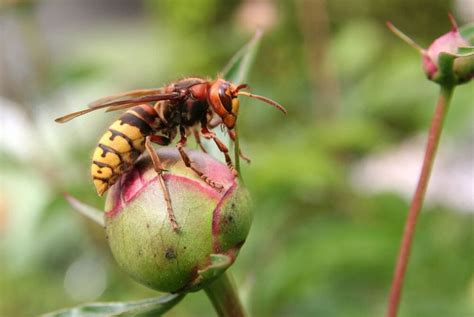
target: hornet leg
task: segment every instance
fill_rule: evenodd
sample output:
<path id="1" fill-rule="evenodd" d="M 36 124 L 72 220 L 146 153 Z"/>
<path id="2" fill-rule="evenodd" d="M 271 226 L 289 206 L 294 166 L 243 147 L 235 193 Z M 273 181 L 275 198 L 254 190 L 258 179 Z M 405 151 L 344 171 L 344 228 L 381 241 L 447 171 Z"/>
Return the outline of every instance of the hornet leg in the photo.
<path id="1" fill-rule="evenodd" d="M 201 140 L 199 132 L 196 128 L 193 128 L 192 131 L 197 144 L 204 153 L 207 153 L 207 151 L 204 147 L 201 142 Z"/>
<path id="2" fill-rule="evenodd" d="M 151 145 L 151 141 L 155 142 L 158 140 L 154 137 L 162 138 L 158 136 L 146 136 L 145 146 L 152 160 L 154 168 L 158 175 L 158 179 L 162 188 L 162 189 L 167 206 L 168 217 L 174 231 L 177 232 L 179 231 L 179 226 L 176 220 L 172 206 L 169 191 L 164 181 L 163 174 L 164 169 L 162 164 L 157 154 Z"/>
<path id="3" fill-rule="evenodd" d="M 183 161 L 187 167 L 191 169 L 205 182 L 212 187 L 220 191 L 223 189 L 223 186 L 213 181 L 196 168 L 185 151 L 184 148 L 185 145 L 187 140 L 184 129 L 180 128 L 180 131 L 181 137 L 177 144 L 177 148 L 180 154 Z"/>
<path id="4" fill-rule="evenodd" d="M 238 176 L 238 173 L 234 167 L 227 147 L 215 134 L 207 129 L 207 127 L 202 127 L 201 132 L 205 138 L 210 139 L 212 139 L 215 143 L 220 151 L 224 154 L 226 163 L 228 167 L 232 172 L 234 176 Z"/>

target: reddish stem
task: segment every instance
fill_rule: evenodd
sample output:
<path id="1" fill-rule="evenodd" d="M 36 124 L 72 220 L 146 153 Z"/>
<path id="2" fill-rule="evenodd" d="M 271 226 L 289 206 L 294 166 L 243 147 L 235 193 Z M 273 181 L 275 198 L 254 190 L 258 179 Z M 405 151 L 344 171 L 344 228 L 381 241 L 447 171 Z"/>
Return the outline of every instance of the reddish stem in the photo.
<path id="1" fill-rule="evenodd" d="M 444 120 L 448 109 L 453 90 L 453 87 L 449 87 L 441 86 L 441 88 L 430 129 L 422 167 L 415 193 L 408 213 L 395 271 L 392 283 L 391 292 L 388 306 L 387 317 L 396 317 L 398 309 L 407 266 L 416 225 L 418 216 L 422 207 L 438 145 Z"/>

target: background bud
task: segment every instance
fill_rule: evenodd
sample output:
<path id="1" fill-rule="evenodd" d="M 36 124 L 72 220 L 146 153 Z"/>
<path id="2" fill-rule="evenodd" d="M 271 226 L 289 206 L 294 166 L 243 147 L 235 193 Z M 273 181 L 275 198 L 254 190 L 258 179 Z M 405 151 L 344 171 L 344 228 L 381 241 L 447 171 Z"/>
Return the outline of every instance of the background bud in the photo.
<path id="1" fill-rule="evenodd" d="M 180 227 L 179 232 L 174 231 L 170 222 L 162 190 L 148 155 L 139 160 L 131 171 L 122 177 L 109 191 L 106 202 L 105 225 L 110 247 L 118 264 L 137 281 L 159 291 L 174 292 L 189 289 L 197 289 L 216 276 L 212 274 L 202 274 L 214 266 L 213 259 L 227 257 L 225 269 L 232 264 L 240 248 L 245 241 L 251 225 L 250 200 L 248 193 L 225 165 L 205 153 L 188 150 L 191 160 L 204 174 L 225 188 L 220 192 L 209 186 L 184 165 L 177 150 L 169 148 L 161 148 L 157 153 L 168 172 L 164 172 L 164 178 L 169 190 L 176 219 Z"/>
<path id="2" fill-rule="evenodd" d="M 390 30 L 403 40 L 419 51 L 422 56 L 423 62 L 423 69 L 429 79 L 443 86 L 453 86 L 462 84 L 471 80 L 474 76 L 474 47 L 472 46 L 474 41 L 474 25 L 467 25 L 459 29 L 453 16 L 449 15 L 452 25 L 451 30 L 447 33 L 434 40 L 427 50 L 423 48 L 399 30 L 389 21 L 387 24 Z"/>
<path id="3" fill-rule="evenodd" d="M 469 45 L 468 41 L 462 37 L 456 25 L 454 25 L 451 31 L 443 35 L 434 41 L 427 50 L 422 52 L 424 69 L 429 79 L 443 85 L 457 85 L 469 81 L 472 77 L 472 55 L 468 54 L 461 54 L 463 48 L 467 48 Z"/>
<path id="4" fill-rule="evenodd" d="M 441 36 L 435 40 L 423 54 L 423 63 L 425 71 L 429 79 L 432 79 L 439 75 L 438 71 L 440 67 L 440 54 L 445 53 L 454 55 L 458 54 L 459 47 L 465 47 L 469 45 L 466 39 L 461 36 L 457 27 L 453 25 L 453 28 L 447 33 Z"/>

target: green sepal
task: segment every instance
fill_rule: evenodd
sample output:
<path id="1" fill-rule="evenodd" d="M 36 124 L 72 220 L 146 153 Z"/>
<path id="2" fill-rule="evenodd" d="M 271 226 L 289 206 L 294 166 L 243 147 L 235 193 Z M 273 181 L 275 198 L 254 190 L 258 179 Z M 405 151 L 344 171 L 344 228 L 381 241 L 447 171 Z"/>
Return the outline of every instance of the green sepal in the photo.
<path id="1" fill-rule="evenodd" d="M 470 45 L 474 45 L 474 23 L 469 23 L 471 24 L 467 24 L 461 27 L 459 30 L 460 35 L 466 40 L 467 40 Z"/>
<path id="2" fill-rule="evenodd" d="M 456 78 L 453 71 L 453 67 L 454 61 L 457 56 L 456 55 L 444 52 L 441 52 L 438 56 L 438 70 L 432 80 L 444 86 L 452 86 L 456 84 Z"/>
<path id="3" fill-rule="evenodd" d="M 185 289 L 192 292 L 200 290 L 204 287 L 209 283 L 213 281 L 227 270 L 232 264 L 234 260 L 231 255 L 221 254 L 211 254 L 209 258 L 210 262 L 208 266 L 203 269 L 197 271 L 198 275 L 191 285 L 190 285 Z"/>
<path id="4" fill-rule="evenodd" d="M 453 69 L 455 75 L 458 79 L 458 84 L 461 84 L 466 83 L 471 80 L 474 76 L 474 52 L 471 53 L 457 58 L 456 58 L 454 62 Z"/>
<path id="5" fill-rule="evenodd" d="M 198 273 L 201 277 L 203 281 L 211 280 L 215 278 L 224 272 L 233 262 L 233 257 L 223 254 L 210 254 L 210 260 L 211 262 L 209 266 L 202 270 L 198 271 Z"/>
<path id="6" fill-rule="evenodd" d="M 463 47 L 458 54 L 452 54 L 444 52 L 440 52 L 438 59 L 438 70 L 432 80 L 443 86 L 453 86 L 466 83 L 472 79 L 474 75 L 474 48 L 467 47 Z"/>
<path id="7" fill-rule="evenodd" d="M 80 201 L 74 197 L 68 194 L 65 194 L 65 198 L 74 210 L 85 216 L 96 223 L 103 227 L 104 227 L 105 223 L 104 218 L 104 212 L 94 207 L 84 203 Z"/>
<path id="8" fill-rule="evenodd" d="M 474 54 L 474 46 L 468 46 L 466 47 L 459 47 L 457 56 L 468 56 L 472 54 Z"/>
<path id="9" fill-rule="evenodd" d="M 93 317 L 130 316 L 139 316 L 143 317 L 148 316 L 159 316 L 165 313 L 180 301 L 186 295 L 182 294 L 168 294 L 158 297 L 135 301 L 123 302 L 95 303 L 90 303 L 81 305 L 71 308 L 61 310 L 42 315 L 44 317 L 73 317 L 82 316 Z"/>

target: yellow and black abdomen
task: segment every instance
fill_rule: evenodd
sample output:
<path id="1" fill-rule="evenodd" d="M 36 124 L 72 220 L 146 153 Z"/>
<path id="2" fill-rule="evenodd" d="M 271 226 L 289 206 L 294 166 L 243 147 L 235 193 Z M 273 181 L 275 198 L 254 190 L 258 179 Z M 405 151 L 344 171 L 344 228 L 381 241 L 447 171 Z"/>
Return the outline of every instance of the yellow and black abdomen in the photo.
<path id="1" fill-rule="evenodd" d="M 120 176 L 131 168 L 140 155 L 145 149 L 145 137 L 153 133 L 151 125 L 157 117 L 156 112 L 151 105 L 143 104 L 130 109 L 111 125 L 106 133 L 100 139 L 93 155 L 93 161 L 91 167 L 91 175 L 98 194 L 101 195 L 109 189 L 117 180 Z"/>

